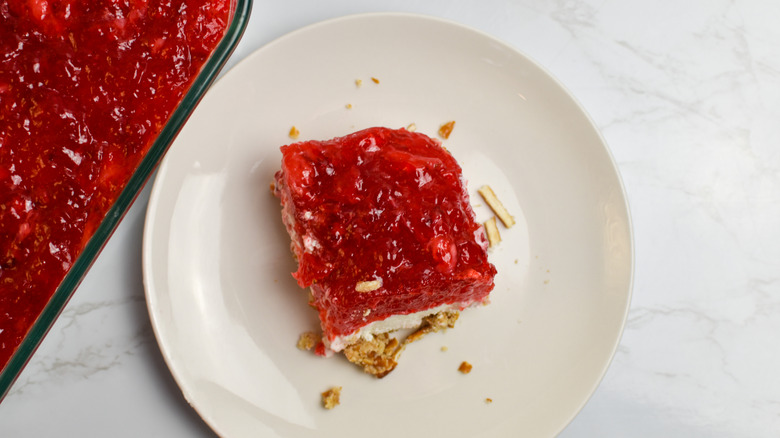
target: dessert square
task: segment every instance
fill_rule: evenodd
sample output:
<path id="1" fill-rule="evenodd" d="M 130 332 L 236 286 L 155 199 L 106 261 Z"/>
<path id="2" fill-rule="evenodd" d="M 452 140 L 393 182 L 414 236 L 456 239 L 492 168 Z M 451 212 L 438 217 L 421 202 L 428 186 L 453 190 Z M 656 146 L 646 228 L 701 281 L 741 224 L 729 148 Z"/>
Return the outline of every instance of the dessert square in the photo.
<path id="1" fill-rule="evenodd" d="M 300 286 L 311 290 L 311 303 L 319 313 L 325 346 L 336 353 L 359 342 L 377 342 L 376 336 L 397 330 L 421 328 L 432 315 L 450 315 L 471 306 L 486 303 L 494 285 L 495 267 L 489 263 L 487 253 L 488 242 L 483 227 L 476 222 L 460 166 L 438 141 L 420 133 L 376 127 L 326 141 L 305 141 L 282 146 L 282 166 L 275 176 L 274 192 L 281 200 L 283 221 L 291 237 L 291 248 L 298 261 L 298 269 L 293 275 Z M 450 316 L 448 326 L 455 323 Z"/>

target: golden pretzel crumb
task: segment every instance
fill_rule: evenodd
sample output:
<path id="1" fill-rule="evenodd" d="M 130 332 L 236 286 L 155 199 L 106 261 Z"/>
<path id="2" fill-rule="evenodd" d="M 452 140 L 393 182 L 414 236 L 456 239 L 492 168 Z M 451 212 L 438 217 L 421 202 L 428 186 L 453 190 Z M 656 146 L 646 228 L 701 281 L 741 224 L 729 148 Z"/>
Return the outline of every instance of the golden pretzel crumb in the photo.
<path id="1" fill-rule="evenodd" d="M 397 359 L 404 347 L 395 338 L 391 338 L 387 333 L 383 333 L 374 336 L 371 340 L 360 339 L 355 343 L 348 346 L 344 349 L 344 356 L 351 362 L 363 368 L 364 372 L 371 374 L 378 378 L 382 378 L 394 369 L 397 365 Z"/>
<path id="2" fill-rule="evenodd" d="M 289 132 L 289 137 L 293 139 L 297 139 L 299 137 L 300 133 L 300 131 L 294 126 L 292 126 Z"/>
<path id="3" fill-rule="evenodd" d="M 325 392 L 321 393 L 323 407 L 329 410 L 335 407 L 340 404 L 340 395 L 342 388 L 341 386 L 337 386 L 331 388 Z"/>
<path id="4" fill-rule="evenodd" d="M 316 334 L 312 332 L 305 332 L 300 335 L 296 345 L 299 350 L 311 350 L 316 344 L 318 340 Z"/>
<path id="5" fill-rule="evenodd" d="M 448 139 L 452 132 L 455 124 L 455 121 L 450 121 L 446 123 L 442 125 L 441 125 L 438 131 L 439 136 L 443 138 L 444 139 Z"/>
<path id="6" fill-rule="evenodd" d="M 371 79 L 375 84 L 379 84 L 380 83 L 379 79 L 378 79 L 375 77 L 371 77 Z"/>
<path id="7" fill-rule="evenodd" d="M 465 361 L 463 361 L 460 365 L 458 369 L 461 373 L 466 374 L 470 373 L 472 369 L 473 368 L 471 364 Z"/>
<path id="8" fill-rule="evenodd" d="M 454 328 L 455 323 L 459 317 L 459 312 L 455 311 L 445 311 L 424 317 L 421 324 L 418 329 L 407 337 L 403 342 L 404 346 L 420 339 L 428 333 L 434 333 L 447 328 Z"/>

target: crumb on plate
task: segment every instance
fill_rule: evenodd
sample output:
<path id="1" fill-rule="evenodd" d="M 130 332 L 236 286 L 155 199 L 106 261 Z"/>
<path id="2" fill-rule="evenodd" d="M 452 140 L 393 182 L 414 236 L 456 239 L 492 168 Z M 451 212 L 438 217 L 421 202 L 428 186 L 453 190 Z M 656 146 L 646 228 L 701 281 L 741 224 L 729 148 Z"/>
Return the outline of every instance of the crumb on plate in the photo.
<path id="1" fill-rule="evenodd" d="M 294 126 L 292 126 L 289 132 L 289 137 L 293 139 L 297 139 L 299 137 L 300 133 L 300 131 Z"/>
<path id="2" fill-rule="evenodd" d="M 458 369 L 461 373 L 466 374 L 470 373 L 473 367 L 471 364 L 466 361 L 463 361 L 460 365 Z"/>
<path id="3" fill-rule="evenodd" d="M 316 344 L 319 340 L 316 334 L 312 332 L 305 332 L 300 335 L 296 345 L 299 350 L 307 351 L 312 349 Z"/>
<path id="4" fill-rule="evenodd" d="M 438 133 L 439 136 L 444 139 L 448 139 L 452 132 L 455 124 L 455 121 L 450 121 L 440 126 Z"/>
<path id="5" fill-rule="evenodd" d="M 329 410 L 335 407 L 340 404 L 340 395 L 342 388 L 341 386 L 337 386 L 329 389 L 321 394 L 323 407 Z"/>

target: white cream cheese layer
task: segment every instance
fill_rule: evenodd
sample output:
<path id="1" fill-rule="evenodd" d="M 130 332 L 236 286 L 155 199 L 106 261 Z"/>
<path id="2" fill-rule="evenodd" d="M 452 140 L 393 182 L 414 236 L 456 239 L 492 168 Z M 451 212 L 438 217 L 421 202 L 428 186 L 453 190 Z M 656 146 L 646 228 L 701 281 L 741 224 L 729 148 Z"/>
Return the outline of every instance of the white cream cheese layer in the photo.
<path id="1" fill-rule="evenodd" d="M 332 340 L 324 339 L 325 346 L 336 353 L 348 346 L 356 342 L 361 338 L 368 341 L 372 340 L 374 335 L 405 329 L 416 329 L 421 325 L 423 318 L 444 311 L 460 311 L 469 305 L 465 303 L 455 303 L 453 304 L 447 304 L 414 313 L 402 315 L 392 315 L 383 320 L 375 321 L 346 336 L 341 336 L 337 337 Z M 473 303 L 470 305 L 476 305 L 481 303 Z"/>

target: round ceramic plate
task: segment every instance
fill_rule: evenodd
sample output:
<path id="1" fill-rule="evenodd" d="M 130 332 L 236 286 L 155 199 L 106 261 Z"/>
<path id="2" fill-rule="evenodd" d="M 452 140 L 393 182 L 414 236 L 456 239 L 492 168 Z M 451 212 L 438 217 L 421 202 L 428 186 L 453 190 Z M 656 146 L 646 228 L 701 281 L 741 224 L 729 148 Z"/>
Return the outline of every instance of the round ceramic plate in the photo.
<path id="1" fill-rule="evenodd" d="M 626 316 L 632 280 L 632 245 L 629 215 L 619 175 L 604 142 L 588 117 L 558 82 L 525 55 L 486 35 L 443 20 L 400 14 L 371 14 L 345 17 L 306 27 L 269 44 L 240 63 L 209 91 L 161 164 L 150 200 L 144 238 L 144 277 L 151 320 L 165 360 L 188 401 L 216 432 L 224 437 L 507 436 L 552 436 L 563 429 L 594 392 L 616 349 Z M 372 126 L 405 127 L 414 122 L 418 130 L 435 137 L 441 124 L 454 120 L 457 124 L 444 145 L 461 162 L 479 220 L 492 215 L 475 190 L 489 184 L 518 221 L 514 227 L 500 229 L 503 240 L 489 255 L 498 270 L 490 305 L 465 311 L 455 329 L 430 335 L 406 348 L 396 369 L 381 381 L 365 374 L 340 356 L 325 359 L 295 348 L 299 333 L 319 328 L 316 314 L 307 304 L 307 292 L 299 288 L 289 273 L 296 269 L 276 198 L 268 190 L 292 125 L 300 130 L 300 140 L 331 138 Z M 321 406 L 320 393 L 333 386 L 343 386 L 340 406 L 328 412 Z M 474 365 L 468 376 L 457 371 L 462 360 Z"/>

